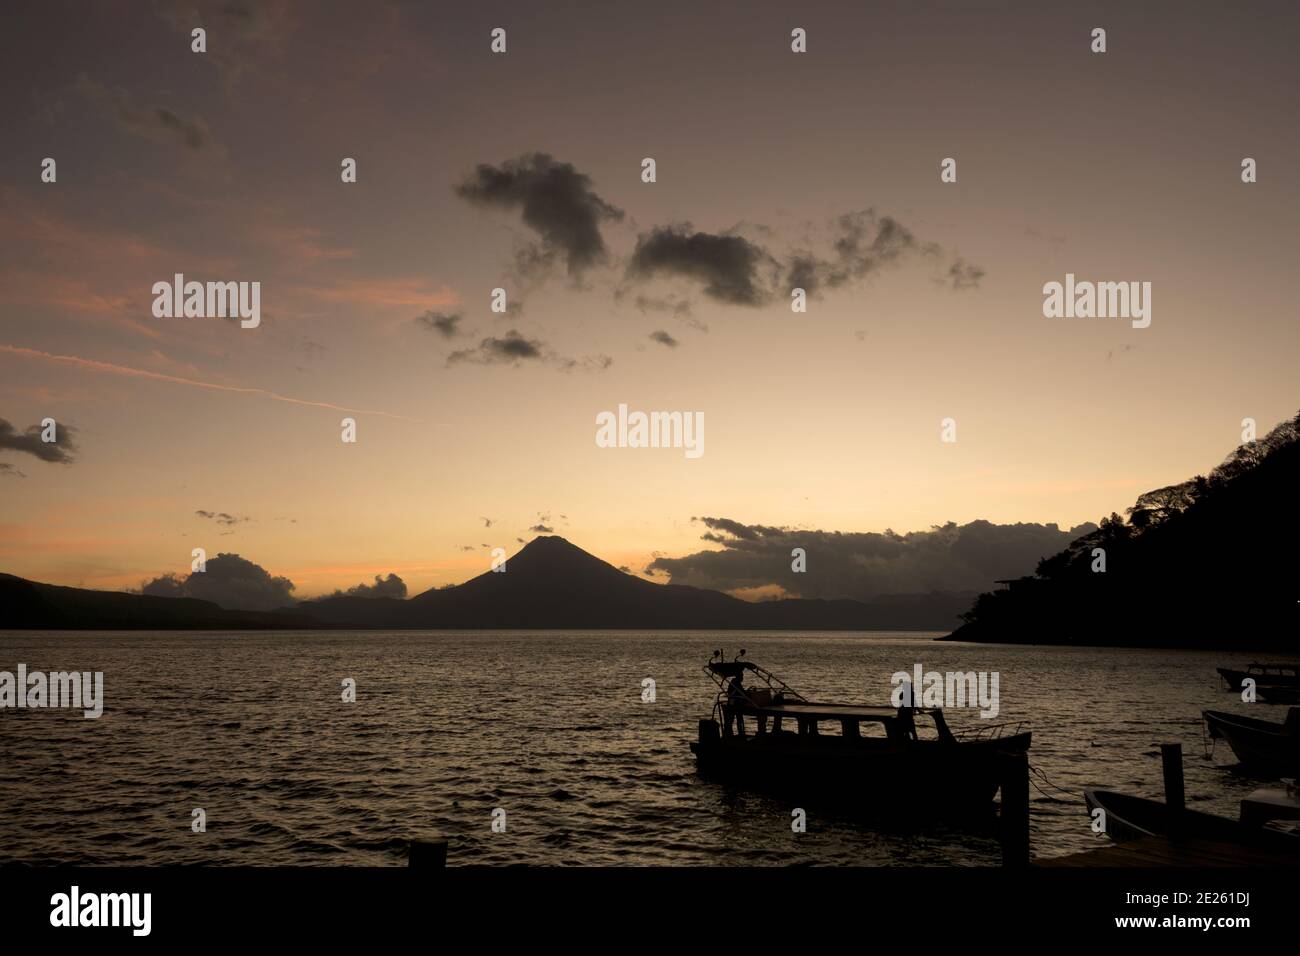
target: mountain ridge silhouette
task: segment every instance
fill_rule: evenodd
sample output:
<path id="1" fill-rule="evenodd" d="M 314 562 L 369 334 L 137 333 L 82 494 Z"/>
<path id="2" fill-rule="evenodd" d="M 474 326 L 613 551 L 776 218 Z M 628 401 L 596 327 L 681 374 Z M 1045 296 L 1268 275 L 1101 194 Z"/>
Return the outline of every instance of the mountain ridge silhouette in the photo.
<path id="1" fill-rule="evenodd" d="M 947 630 L 975 596 L 967 592 L 886 595 L 869 601 L 792 598 L 751 603 L 721 592 L 684 585 L 658 584 L 622 571 L 557 535 L 537 536 L 506 562 L 504 571 L 487 571 L 460 584 L 430 589 L 407 599 L 337 595 L 310 600 L 273 611 L 227 610 L 207 600 L 98 591 L 38 583 L 0 573 L 0 628 L 98 629 L 397 628 L 448 629 L 610 629 Z"/>
<path id="2" fill-rule="evenodd" d="M 1142 494 L 1128 511 L 1128 522 L 1115 513 L 1061 552 L 1040 562 L 1035 574 L 1011 581 L 1006 589 L 980 595 L 960 626 L 945 639 L 978 642 L 1279 650 L 1300 653 L 1300 511 L 1295 489 L 1300 488 L 1300 415 L 1283 421 L 1260 440 L 1241 444 L 1207 475 Z"/>
<path id="3" fill-rule="evenodd" d="M 789 599 L 751 603 L 724 593 L 685 585 L 658 584 L 624 572 L 557 535 L 544 535 L 533 539 L 505 563 L 505 571 L 487 571 L 461 584 L 427 590 L 407 600 L 337 597 L 320 599 L 297 606 L 332 626 L 395 626 L 466 629 L 637 629 L 759 628 L 825 630 L 854 629 L 945 629 L 972 595 L 964 593 L 920 595 L 910 602 L 894 595 L 868 603 L 851 600 Z"/>

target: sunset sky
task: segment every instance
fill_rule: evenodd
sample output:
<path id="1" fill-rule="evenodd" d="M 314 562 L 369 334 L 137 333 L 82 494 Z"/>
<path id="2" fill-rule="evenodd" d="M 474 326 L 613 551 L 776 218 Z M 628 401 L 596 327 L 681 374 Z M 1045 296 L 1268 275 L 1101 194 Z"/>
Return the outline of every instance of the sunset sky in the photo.
<path id="1" fill-rule="evenodd" d="M 1291 3 L 747 3 L 375 4 L 247 3 L 14 3 L 5 9 L 0 167 L 0 415 L 18 434 L 52 416 L 72 439 L 62 462 L 0 445 L 0 570 L 51 583 L 116 589 L 189 568 L 191 548 L 240 553 L 312 596 L 394 571 L 416 592 L 486 571 L 491 546 L 513 551 L 545 527 L 613 563 L 640 571 L 654 558 L 716 548 L 699 517 L 826 532 L 918 531 L 949 522 L 1080 524 L 1129 507 L 1139 493 L 1209 471 L 1241 440 L 1241 419 L 1254 417 L 1262 433 L 1297 411 L 1300 279 L 1293 236 L 1300 214 L 1300 73 Z M 188 279 L 261 282 L 261 327 L 215 318 L 154 318 L 152 287 L 180 272 Z M 1042 285 L 1070 273 L 1085 281 L 1150 281 L 1153 321 L 1044 318 Z M 706 452 L 596 447 L 595 417 L 618 407 L 704 413 Z M 815 261 L 808 313 L 790 311 L 791 268 Z M 1090 53 L 1090 31 L 1107 28 L 1108 52 Z M 509 313 L 489 310 L 492 288 L 507 289 Z M 792 28 L 807 29 L 808 53 L 791 53 Z M 489 51 L 492 28 L 507 29 L 507 53 Z M 1241 182 L 1242 158 L 1258 160 L 1258 183 Z M 357 159 L 358 182 L 340 182 L 342 158 Z M 357 419 L 357 443 L 340 441 L 342 417 Z M 958 182 L 939 181 L 943 158 L 957 159 Z M 190 52 L 194 26 L 207 29 L 207 53 Z M 641 182 L 642 158 L 656 159 L 657 183 Z M 940 421 L 956 420 L 957 442 L 940 442 Z M 57 160 L 57 183 L 41 182 L 43 158 Z"/>

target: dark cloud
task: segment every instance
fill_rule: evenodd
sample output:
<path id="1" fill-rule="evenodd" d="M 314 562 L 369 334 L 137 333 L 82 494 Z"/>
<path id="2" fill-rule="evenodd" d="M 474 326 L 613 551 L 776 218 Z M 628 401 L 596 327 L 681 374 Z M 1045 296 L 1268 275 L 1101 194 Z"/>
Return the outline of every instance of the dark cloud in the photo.
<path id="1" fill-rule="evenodd" d="M 883 594 L 976 591 L 988 590 L 996 580 L 1032 574 L 1040 559 L 1058 552 L 1071 541 L 1095 529 L 1090 523 L 1064 532 L 1055 524 L 996 525 L 982 520 L 959 526 L 953 523 L 910 534 L 838 532 L 746 524 L 727 518 L 695 518 L 708 529 L 701 537 L 722 547 L 676 558 L 657 556 L 646 569 L 650 574 L 667 573 L 673 583 L 728 591 L 769 586 L 806 598 L 854 598 L 866 601 Z M 791 571 L 791 550 L 797 547 L 805 549 L 808 569 L 803 574 Z"/>
<path id="2" fill-rule="evenodd" d="M 481 520 L 484 520 L 485 527 L 489 528 L 494 524 L 494 519 L 485 516 L 481 516 Z"/>
<path id="3" fill-rule="evenodd" d="M 933 244 L 920 244 L 912 233 L 890 216 L 878 216 L 873 209 L 842 214 L 832 222 L 828 249 L 823 253 L 798 253 L 790 258 L 786 279 L 791 288 L 802 288 L 810 294 L 825 288 L 838 288 L 866 278 L 885 266 L 895 263 L 906 255 L 924 252 L 937 255 L 942 250 Z"/>
<path id="4" fill-rule="evenodd" d="M 554 532 L 554 528 L 540 523 L 529 528 L 530 532 L 538 534 L 550 534 Z"/>
<path id="5" fill-rule="evenodd" d="M 959 257 L 950 265 L 945 277 L 953 290 L 960 290 L 977 287 L 980 281 L 985 275 L 984 270 L 969 263 Z"/>
<path id="6" fill-rule="evenodd" d="M 728 304 L 758 307 L 798 286 L 810 294 L 855 283 L 906 257 L 930 257 L 940 262 L 940 280 L 958 291 L 977 286 L 984 270 L 946 252 L 937 243 L 921 241 L 896 219 L 869 209 L 842 214 L 820 229 L 811 249 L 774 253 L 763 244 L 775 241 L 776 231 L 757 224 L 742 224 L 725 233 L 698 232 L 688 223 L 660 226 L 640 234 L 625 271 L 625 283 L 640 283 L 659 278 L 676 278 L 698 283 L 707 297 Z M 576 280 L 589 268 L 608 262 L 609 253 L 600 229 L 603 222 L 623 219 L 623 212 L 596 194 L 588 176 L 544 153 L 536 152 L 497 165 L 481 164 L 454 191 L 471 203 L 521 211 L 524 222 L 540 238 L 520 251 L 518 266 L 524 275 L 546 275 L 561 260 Z M 637 295 L 635 305 L 642 311 L 666 311 L 683 318 L 691 315 L 688 301 Z M 761 237 L 757 242 L 741 234 L 742 230 Z"/>
<path id="7" fill-rule="evenodd" d="M 452 338 L 460 333 L 459 324 L 463 318 L 463 313 L 444 313 L 430 310 L 416 317 L 416 323 L 427 329 L 440 335 L 445 338 Z"/>
<path id="8" fill-rule="evenodd" d="M 155 596 L 196 598 L 211 601 L 226 609 L 237 610 L 270 610 L 291 605 L 295 600 L 292 594 L 295 586 L 287 577 L 273 577 L 264 568 L 236 554 L 222 553 L 206 561 L 206 571 L 189 573 L 185 578 L 169 573 L 142 585 L 141 593 Z"/>
<path id="9" fill-rule="evenodd" d="M 602 371 L 608 369 L 613 363 L 613 359 L 609 355 L 600 354 L 595 356 L 585 356 L 573 358 L 555 356 L 554 360 L 559 370 L 564 372 L 581 371 Z"/>
<path id="10" fill-rule="evenodd" d="M 481 164 L 455 190 L 457 195 L 473 203 L 521 211 L 524 223 L 539 236 L 539 241 L 521 252 L 519 266 L 525 274 L 547 273 L 557 261 L 563 260 L 569 274 L 577 279 L 587 269 L 608 260 L 608 251 L 600 231 L 601 222 L 622 220 L 623 212 L 597 195 L 588 176 L 577 171 L 571 164 L 558 162 L 548 154 L 536 152 L 497 165 Z"/>
<path id="11" fill-rule="evenodd" d="M 12 424 L 4 419 L 0 419 L 0 450 L 10 450 L 31 454 L 42 461 L 69 464 L 75 460 L 74 454 L 77 450 L 73 437 L 75 430 L 70 426 L 60 424 L 56 426 L 56 442 L 46 442 L 42 440 L 42 426 L 38 424 L 30 426 L 22 433 L 18 433 Z"/>
<path id="12" fill-rule="evenodd" d="M 603 354 L 595 356 L 568 357 L 557 354 L 549 349 L 543 342 L 523 336 L 517 330 L 511 329 L 502 337 L 488 337 L 483 339 L 477 347 L 454 351 L 447 357 L 448 366 L 462 363 L 518 365 L 522 362 L 538 362 L 552 365 L 564 372 L 581 371 L 598 371 L 606 369 L 612 365 L 613 359 Z"/>
<path id="13" fill-rule="evenodd" d="M 252 519 L 246 516 L 237 516 L 222 512 L 220 513 L 203 510 L 196 510 L 195 514 L 200 517 L 211 520 L 223 525 L 233 525 L 250 521 Z"/>
<path id="14" fill-rule="evenodd" d="M 338 589 L 333 596 L 346 596 L 366 598 L 382 598 L 405 599 L 407 595 L 407 586 L 401 578 L 392 572 L 385 577 L 376 574 L 373 584 L 360 583 L 344 591 Z"/>
<path id="15" fill-rule="evenodd" d="M 26 478 L 25 474 L 17 469 L 9 463 L 0 462 L 0 475 L 12 476 L 13 477 Z"/>
<path id="16" fill-rule="evenodd" d="M 452 353 L 448 358 L 448 364 L 455 364 L 461 362 L 470 362 L 478 364 L 516 364 L 520 361 L 542 359 L 544 352 L 544 344 L 538 340 L 526 338 L 512 328 L 502 337 L 488 337 L 483 339 L 477 348 L 460 350 Z"/>
<path id="17" fill-rule="evenodd" d="M 682 278 L 702 283 L 705 294 L 727 304 L 760 306 L 794 288 L 802 288 L 810 295 L 851 285 L 905 259 L 934 260 L 940 271 L 938 280 L 958 290 L 976 287 L 985 272 L 961 258 L 951 255 L 935 242 L 923 242 L 895 219 L 868 209 L 839 215 L 807 242 L 811 248 L 779 254 L 735 232 L 721 235 L 693 232 L 689 225 L 656 228 L 640 236 L 626 273 L 628 281 L 639 282 L 662 276 Z M 672 301 L 640 296 L 635 301 L 643 311 Z M 750 225 L 769 242 L 773 231 Z"/>
<path id="18" fill-rule="evenodd" d="M 771 256 L 760 246 L 738 235 L 719 235 L 693 231 L 689 224 L 655 228 L 639 237 L 627 269 L 627 278 L 640 281 L 662 276 L 683 278 L 703 283 L 703 292 L 715 300 L 730 304 L 759 306 L 771 298 L 763 272 L 775 263 Z"/>
<path id="19" fill-rule="evenodd" d="M 664 330 L 656 330 L 648 336 L 651 340 L 670 348 L 676 348 L 679 344 L 678 340 Z"/>

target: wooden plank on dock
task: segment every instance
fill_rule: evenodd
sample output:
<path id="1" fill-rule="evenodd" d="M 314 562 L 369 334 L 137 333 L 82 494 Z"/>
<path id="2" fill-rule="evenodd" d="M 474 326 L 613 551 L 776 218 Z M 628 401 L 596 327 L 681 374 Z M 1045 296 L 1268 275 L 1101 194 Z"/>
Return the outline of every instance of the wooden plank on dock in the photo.
<path id="1" fill-rule="evenodd" d="M 1135 840 L 1059 857 L 1036 861 L 1036 866 L 1049 867 L 1122 868 L 1292 866 L 1300 866 L 1300 856 L 1262 847 L 1197 839 L 1173 839 L 1163 836 L 1149 836 Z"/>

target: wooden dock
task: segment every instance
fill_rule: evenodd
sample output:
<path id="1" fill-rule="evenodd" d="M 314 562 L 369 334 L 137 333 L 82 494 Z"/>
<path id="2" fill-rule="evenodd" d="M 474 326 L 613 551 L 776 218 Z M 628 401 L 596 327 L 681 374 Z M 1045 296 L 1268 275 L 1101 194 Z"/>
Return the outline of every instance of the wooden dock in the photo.
<path id="1" fill-rule="evenodd" d="M 1040 867 L 1126 868 L 1197 867 L 1300 867 L 1300 857 L 1258 846 L 1225 843 L 1198 839 L 1174 839 L 1164 836 L 1147 836 L 1140 839 L 1034 862 Z"/>

